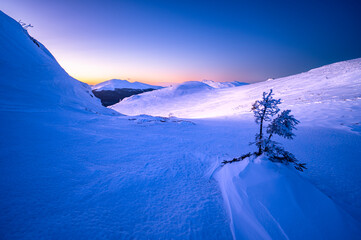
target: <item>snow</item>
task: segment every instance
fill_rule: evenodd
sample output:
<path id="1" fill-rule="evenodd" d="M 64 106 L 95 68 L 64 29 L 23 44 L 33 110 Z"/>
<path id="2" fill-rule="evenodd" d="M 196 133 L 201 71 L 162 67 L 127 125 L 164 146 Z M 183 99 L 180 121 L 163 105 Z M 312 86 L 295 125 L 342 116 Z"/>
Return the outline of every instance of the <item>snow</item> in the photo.
<path id="1" fill-rule="evenodd" d="M 343 214 L 343 212 L 334 202 L 295 172 L 282 165 L 276 164 L 264 159 L 256 159 L 257 161 L 246 159 L 241 162 L 238 162 L 226 165 L 218 172 L 216 177 L 220 183 L 225 202 L 231 218 L 231 227 L 233 235 L 235 239 L 350 239 L 354 238 L 359 234 L 358 223 L 349 216 Z"/>
<path id="2" fill-rule="evenodd" d="M 115 114 L 113 111 L 103 108 L 97 98 L 92 95 L 90 87 L 86 84 L 78 81 L 68 75 L 56 61 L 49 51 L 39 42 L 40 47 L 34 43 L 18 22 L 8 17 L 7 15 L 0 11 L 0 61 L 1 65 L 0 70 L 0 108 L 10 110 L 43 111 L 44 109 L 65 108 L 87 109 L 88 111 L 99 112 L 107 114 Z"/>
<path id="3" fill-rule="evenodd" d="M 241 132 L 250 134 L 247 142 L 252 141 L 256 132 L 251 126 L 255 125 L 251 111 L 251 106 L 255 100 L 260 99 L 263 91 L 273 90 L 276 98 L 281 98 L 283 102 L 280 106 L 281 110 L 292 109 L 292 114 L 301 122 L 294 140 L 290 142 L 279 140 L 302 162 L 306 162 L 309 169 L 303 174 L 321 190 L 340 204 L 351 214 L 360 221 L 361 217 L 361 203 L 357 199 L 361 199 L 361 179 L 359 175 L 361 168 L 359 161 L 361 154 L 359 146 L 361 141 L 360 135 L 361 129 L 361 59 L 355 59 L 325 66 L 303 73 L 283 78 L 227 89 L 217 89 L 190 94 L 185 97 L 169 97 L 170 95 L 162 95 L 159 91 L 138 95 L 136 99 L 127 99 L 111 108 L 126 114 L 147 114 L 159 116 L 168 116 L 171 112 L 172 116 L 197 119 L 215 117 L 220 121 L 230 119 L 247 120 L 247 124 Z M 244 151 L 240 154 L 248 152 Z"/>
<path id="4" fill-rule="evenodd" d="M 92 96 L 89 86 L 72 78 L 63 70 L 45 47 L 36 45 L 17 22 L 0 12 L 0 122 L 2 137 L 0 141 L 0 233 L 2 239 L 230 239 L 279 239 L 358 239 L 361 233 L 361 165 L 359 159 L 361 155 L 360 100 L 361 59 L 332 64 L 302 74 L 255 84 L 228 88 L 215 88 L 201 82 L 191 82 L 130 97 L 114 107 L 119 113 L 101 106 L 99 101 Z M 254 150 L 249 144 L 257 130 L 250 110 L 251 104 L 270 88 L 274 89 L 275 97 L 284 99 L 280 109 L 290 108 L 294 116 L 301 121 L 293 141 L 278 140 L 301 161 L 307 163 L 308 170 L 300 174 L 290 166 L 277 165 L 262 159 L 250 159 L 220 167 L 221 162 Z"/>
<path id="5" fill-rule="evenodd" d="M 0 188 L 4 194 L 0 197 L 2 236 L 7 239 L 64 238 L 84 239 L 88 238 L 157 239 L 181 239 L 185 238 L 218 239 L 231 239 L 231 234 L 228 225 L 227 215 L 222 207 L 222 200 L 216 181 L 209 181 L 205 174 L 207 167 L 214 159 L 211 155 L 206 155 L 198 147 L 199 141 L 193 141 L 195 125 L 156 121 L 150 122 L 137 121 L 132 117 L 100 116 L 96 115 L 68 111 L 53 113 L 2 112 L 2 123 L 8 127 L 2 131 L 7 140 L 1 140 L 1 144 L 6 144 L 8 150 L 0 152 L 0 158 L 6 160 L 1 162 L 0 173 Z"/>
<path id="6" fill-rule="evenodd" d="M 93 86 L 92 85 L 92 90 L 102 91 L 103 90 L 113 90 L 117 88 L 122 89 L 122 88 L 137 89 L 160 89 L 163 87 L 151 85 L 139 82 L 130 82 L 126 80 L 113 79 L 111 80 L 105 81 L 100 83 Z"/>
<path id="7" fill-rule="evenodd" d="M 224 88 L 235 87 L 239 86 L 248 85 L 248 83 L 238 82 L 240 81 L 226 82 L 216 82 L 212 80 L 204 80 L 201 82 L 205 83 L 210 86 L 214 88 Z"/>
<path id="8" fill-rule="evenodd" d="M 361 112 L 350 115 L 348 112 L 359 105 L 361 98 L 361 59 L 357 59 L 348 61 L 337 63 L 314 69 L 308 72 L 292 76 L 233 88 L 217 89 L 213 89 L 212 91 L 196 92 L 183 97 L 181 96 L 176 97 L 172 94 L 164 94 L 160 91 L 155 91 L 138 95 L 136 99 L 132 98 L 125 99 L 111 108 L 126 114 L 134 115 L 141 114 L 168 116 L 170 112 L 177 117 L 190 118 L 203 118 L 233 116 L 243 115 L 250 112 L 250 107 L 254 101 L 260 98 L 263 92 L 272 89 L 276 97 L 282 99 L 285 105 L 293 111 L 299 113 L 299 117 L 304 118 L 311 117 L 308 120 L 313 122 L 313 119 L 329 117 L 329 115 L 342 115 L 346 118 L 353 118 L 347 121 L 357 123 L 361 116 Z M 314 114 L 301 114 L 305 110 L 314 112 Z"/>
<path id="9" fill-rule="evenodd" d="M 189 82 L 185 82 L 174 87 L 170 87 L 170 89 L 168 89 L 174 93 L 173 97 L 191 94 L 200 92 L 201 91 L 205 90 L 205 91 L 213 89 L 213 87 L 212 87 L 207 84 L 201 82 L 195 81 L 187 81 Z"/>

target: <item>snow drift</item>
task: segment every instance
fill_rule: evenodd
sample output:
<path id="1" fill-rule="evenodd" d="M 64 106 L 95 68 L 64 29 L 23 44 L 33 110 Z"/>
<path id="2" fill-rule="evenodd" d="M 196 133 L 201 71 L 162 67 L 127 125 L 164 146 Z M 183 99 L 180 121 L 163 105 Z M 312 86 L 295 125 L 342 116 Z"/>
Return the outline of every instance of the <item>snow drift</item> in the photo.
<path id="1" fill-rule="evenodd" d="M 258 159 L 250 161 L 248 158 L 240 162 L 224 165 L 216 174 L 216 179 L 219 181 L 225 203 L 231 219 L 231 228 L 234 239 L 357 239 L 360 233 L 359 224 L 341 209 L 330 199 L 292 170 L 283 165 L 273 163 L 266 159 Z"/>

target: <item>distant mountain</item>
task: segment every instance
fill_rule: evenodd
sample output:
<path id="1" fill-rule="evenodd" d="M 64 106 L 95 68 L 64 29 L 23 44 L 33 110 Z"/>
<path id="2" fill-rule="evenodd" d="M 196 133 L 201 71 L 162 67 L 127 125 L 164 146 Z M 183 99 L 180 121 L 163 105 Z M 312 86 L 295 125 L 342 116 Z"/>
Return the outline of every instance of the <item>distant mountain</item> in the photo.
<path id="1" fill-rule="evenodd" d="M 119 102 L 123 99 L 130 96 L 159 89 L 164 87 L 156 86 L 139 82 L 130 82 L 126 80 L 113 79 L 98 84 L 93 86 L 92 87 L 92 91 L 95 96 L 100 99 L 103 106 L 110 106 L 115 104 Z"/>
<path id="2" fill-rule="evenodd" d="M 161 86 L 157 86 L 143 83 L 139 82 L 130 82 L 126 80 L 114 79 L 106 81 L 105 81 L 96 85 L 92 86 L 92 90 L 100 91 L 105 90 L 112 90 L 125 88 L 130 89 L 158 89 L 162 88 Z"/>
<path id="3" fill-rule="evenodd" d="M 247 85 L 250 83 L 238 82 L 240 81 L 226 82 L 218 82 L 211 80 L 203 80 L 202 82 L 214 88 L 224 88 L 235 87 L 240 86 Z"/>

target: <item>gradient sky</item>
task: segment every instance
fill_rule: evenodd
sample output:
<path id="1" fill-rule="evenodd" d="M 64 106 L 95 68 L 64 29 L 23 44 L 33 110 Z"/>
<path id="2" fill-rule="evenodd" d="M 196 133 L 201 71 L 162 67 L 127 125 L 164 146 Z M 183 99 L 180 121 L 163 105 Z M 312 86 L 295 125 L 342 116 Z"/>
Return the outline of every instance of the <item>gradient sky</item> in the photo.
<path id="1" fill-rule="evenodd" d="M 225 1 L 151 0 L 147 1 L 95 0 L 82 1 L 78 0 L 0 0 L 0 9 L 13 18 L 34 25 L 28 32 L 49 49 L 69 74 L 78 79 L 92 84 L 113 78 L 152 83 L 167 82 L 178 82 L 207 79 L 218 81 L 236 81 L 253 82 L 295 74 L 330 63 L 361 57 L 361 1 Z"/>

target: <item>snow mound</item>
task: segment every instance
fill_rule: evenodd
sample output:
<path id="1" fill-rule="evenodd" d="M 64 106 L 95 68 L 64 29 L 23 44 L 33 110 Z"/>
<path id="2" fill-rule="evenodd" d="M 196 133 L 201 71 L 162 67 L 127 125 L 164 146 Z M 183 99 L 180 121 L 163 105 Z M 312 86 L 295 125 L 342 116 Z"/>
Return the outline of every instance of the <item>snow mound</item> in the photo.
<path id="1" fill-rule="evenodd" d="M 11 111 L 15 110 L 28 111 L 49 109 L 53 109 L 59 107 L 105 113 L 115 113 L 101 106 L 100 102 L 91 92 L 91 88 L 86 84 L 78 81 L 68 75 L 61 67 L 50 52 L 39 42 L 30 36 L 27 31 L 23 29 L 21 25 L 0 10 L 0 101 L 0 108 Z"/>
<path id="2" fill-rule="evenodd" d="M 176 95 L 180 96 L 188 94 L 191 94 L 199 92 L 206 90 L 210 90 L 214 88 L 212 87 L 207 84 L 201 82 L 195 81 L 189 81 L 181 84 L 172 88 L 172 89 L 175 94 Z"/>
<path id="3" fill-rule="evenodd" d="M 96 85 L 92 86 L 92 90 L 100 91 L 105 90 L 115 90 L 116 88 L 123 89 L 121 88 L 138 89 L 160 89 L 163 87 L 143 83 L 139 82 L 130 82 L 126 80 L 113 79 L 111 80 L 105 81 Z"/>
<path id="4" fill-rule="evenodd" d="M 234 239 L 358 239 L 361 233 L 359 223 L 352 218 L 342 210 L 329 198 L 300 176 L 295 172 L 282 165 L 275 164 L 267 160 L 250 161 L 246 158 L 244 161 L 233 164 L 228 164 L 224 166 L 217 172 L 215 176 L 220 185 L 225 205 L 231 219 L 231 229 Z"/>
<path id="5" fill-rule="evenodd" d="M 202 82 L 214 88 L 223 88 L 236 87 L 246 85 L 248 85 L 248 83 L 241 82 L 237 81 L 229 82 L 216 82 L 212 80 L 203 80 Z"/>
<path id="6" fill-rule="evenodd" d="M 166 117 L 174 114 L 171 111 L 166 113 L 162 112 L 158 115 L 156 109 L 157 107 L 160 111 L 162 105 L 166 106 L 170 103 L 172 104 L 172 108 L 176 108 L 177 104 L 182 101 L 187 101 L 187 99 L 192 98 L 194 102 L 198 100 L 193 98 L 194 96 L 198 96 L 198 94 L 211 93 L 214 88 L 204 83 L 197 81 L 189 81 L 181 84 L 161 89 L 154 91 L 131 96 L 131 97 L 123 99 L 121 102 L 116 104 L 109 107 L 117 111 L 122 112 L 126 112 L 127 115 L 138 115 L 143 114 L 143 109 L 150 109 L 155 107 L 151 112 L 153 113 L 148 115 L 158 116 L 157 115 Z"/>

